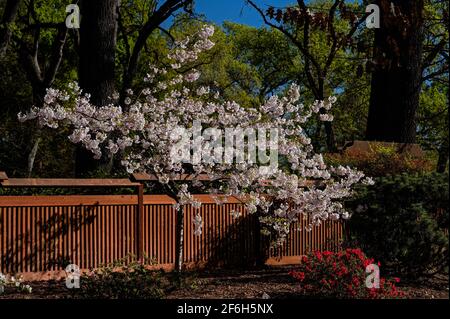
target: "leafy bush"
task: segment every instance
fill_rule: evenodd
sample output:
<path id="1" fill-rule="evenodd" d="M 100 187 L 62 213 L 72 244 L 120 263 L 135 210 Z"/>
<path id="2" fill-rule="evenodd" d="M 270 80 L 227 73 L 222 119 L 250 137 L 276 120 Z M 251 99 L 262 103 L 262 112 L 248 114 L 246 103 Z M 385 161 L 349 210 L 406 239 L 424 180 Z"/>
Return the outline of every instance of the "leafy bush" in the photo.
<path id="1" fill-rule="evenodd" d="M 94 270 L 87 274 L 81 276 L 80 281 L 80 289 L 74 289 L 75 297 L 82 298 L 117 299 L 158 299 L 164 297 L 166 292 L 170 285 L 163 270 L 152 270 L 146 265 L 134 260 L 128 263 L 123 260 L 121 260 Z"/>
<path id="2" fill-rule="evenodd" d="M 379 178 L 375 179 L 375 185 L 368 187 L 363 187 L 359 190 L 358 195 L 348 206 L 353 212 L 353 216 L 348 222 L 350 234 L 351 245 L 356 244 L 369 254 L 379 259 L 394 272 L 415 278 L 440 271 L 448 265 L 448 237 L 449 195 L 448 174 L 430 173 L 432 174 L 404 174 Z"/>
<path id="3" fill-rule="evenodd" d="M 379 288 L 367 288 L 366 283 L 367 276 L 366 269 L 367 265 L 374 263 L 374 259 L 368 259 L 360 249 L 348 249 L 335 253 L 330 251 L 320 252 L 321 251 L 312 252 L 307 255 L 302 257 L 302 262 L 298 270 L 290 272 L 291 276 L 300 282 L 301 289 L 301 293 L 307 296 L 313 296 L 340 298 L 375 299 L 390 298 L 400 298 L 404 296 L 404 293 L 396 287 L 395 283 L 401 281 L 397 278 L 390 280 L 380 277 Z"/>
<path id="4" fill-rule="evenodd" d="M 433 171 L 435 165 L 432 160 L 425 157 L 416 157 L 406 153 L 399 153 L 395 147 L 372 143 L 370 151 L 364 150 L 353 150 L 350 152 L 326 154 L 324 158 L 328 164 L 336 166 L 340 165 L 353 167 L 361 170 L 368 176 L 375 177 L 405 173 L 423 173 Z"/>

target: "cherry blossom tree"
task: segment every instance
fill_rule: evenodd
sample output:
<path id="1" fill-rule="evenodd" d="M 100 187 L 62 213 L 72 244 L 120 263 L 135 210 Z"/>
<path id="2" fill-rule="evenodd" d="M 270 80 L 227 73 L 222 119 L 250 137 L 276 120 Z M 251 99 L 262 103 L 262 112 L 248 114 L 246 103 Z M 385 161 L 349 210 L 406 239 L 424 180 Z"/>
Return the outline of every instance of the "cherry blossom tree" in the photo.
<path id="1" fill-rule="evenodd" d="M 274 245 L 281 245 L 290 231 L 290 226 L 302 215 L 308 217 L 311 223 L 306 227 L 306 231 L 328 219 L 335 220 L 350 217 L 340 201 L 352 195 L 352 186 L 357 183 L 371 183 L 371 178 L 365 178 L 363 173 L 347 167 L 327 167 L 321 154 L 316 154 L 302 126 L 311 116 L 319 116 L 322 121 L 332 121 L 332 115 L 328 113 L 336 99 L 332 97 L 306 106 L 300 103 L 299 86 L 293 85 L 288 88 L 283 96 L 272 95 L 259 108 L 250 108 L 242 106 L 233 101 L 224 101 L 219 94 L 208 87 L 195 85 L 201 74 L 190 66 L 203 51 L 211 49 L 214 44 L 210 39 L 214 32 L 213 26 L 205 25 L 197 33 L 178 42 L 168 56 L 171 65 L 163 68 L 151 65 L 145 80 L 149 86 L 136 94 L 128 89 L 124 109 L 118 103 L 100 106 L 93 105 L 88 94 L 82 92 L 76 83 L 72 83 L 67 90 L 48 88 L 43 108 L 33 107 L 25 114 L 19 114 L 19 120 L 23 121 L 35 119 L 42 126 L 53 128 L 63 125 L 71 128 L 69 139 L 92 152 L 97 159 L 115 154 L 119 155 L 128 173 L 145 172 L 157 177 L 161 190 L 175 200 L 174 208 L 177 213 L 177 246 L 176 269 L 181 271 L 183 256 L 183 233 L 184 207 L 189 204 L 198 209 L 201 205 L 192 194 L 200 189 L 212 193 L 219 204 L 224 202 L 230 195 L 240 199 L 249 213 L 258 214 L 263 233 L 271 236 Z M 236 133 L 232 139 L 243 143 L 244 147 L 236 148 L 228 147 L 226 136 L 220 133 L 231 129 Z M 275 150 L 278 161 L 275 166 L 263 166 L 267 150 Z M 202 222 L 200 214 L 195 213 L 194 224 L 195 234 L 201 234 Z M 256 142 L 254 132 L 258 132 L 258 160 L 249 152 Z M 205 126 L 207 134 L 198 134 L 198 122 Z M 175 176 L 185 176 L 185 182 L 176 181 Z M 191 140 L 191 144 L 181 143 L 187 139 Z M 239 216 L 239 212 L 232 212 L 235 217 Z M 225 148 L 220 146 L 225 139 Z"/>

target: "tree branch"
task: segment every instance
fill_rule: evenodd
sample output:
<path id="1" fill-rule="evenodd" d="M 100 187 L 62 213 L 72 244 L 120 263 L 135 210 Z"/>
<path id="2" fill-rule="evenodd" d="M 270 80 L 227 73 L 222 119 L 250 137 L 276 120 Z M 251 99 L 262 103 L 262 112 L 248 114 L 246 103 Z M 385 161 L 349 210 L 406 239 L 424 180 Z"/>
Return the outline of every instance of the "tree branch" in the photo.
<path id="1" fill-rule="evenodd" d="M 136 72 L 138 62 L 140 53 L 144 47 L 147 40 L 150 35 L 154 30 L 160 26 L 160 24 L 170 17 L 171 14 L 175 12 L 179 9 L 186 6 L 194 0 L 166 0 L 151 16 L 148 20 L 140 30 L 131 54 L 126 70 L 126 75 L 123 82 L 122 93 L 131 86 L 133 78 Z"/>
<path id="2" fill-rule="evenodd" d="M 54 80 L 59 67 L 62 60 L 63 54 L 63 50 L 66 42 L 68 30 L 65 26 L 60 27 L 56 35 L 53 43 L 52 52 L 49 65 L 45 73 L 44 82 L 44 86 L 47 87 L 51 86 Z"/>
<path id="3" fill-rule="evenodd" d="M 250 5 L 256 9 L 263 19 L 264 23 L 269 26 L 280 31 L 281 32 L 291 40 L 299 49 L 311 62 L 316 68 L 320 69 L 320 65 L 318 63 L 305 47 L 304 47 L 300 41 L 286 30 L 280 26 L 274 24 L 267 20 L 266 16 L 265 16 L 263 11 L 251 0 L 247 0 L 247 1 Z"/>
<path id="4" fill-rule="evenodd" d="M 5 53 L 11 38 L 11 33 L 10 25 L 15 21 L 17 14 L 18 8 L 21 0 L 8 0 L 6 3 L 2 19 L 0 26 L 0 56 Z"/>
<path id="5" fill-rule="evenodd" d="M 440 52 L 441 51 L 444 49 L 447 43 L 446 39 L 444 38 L 436 45 L 433 48 L 427 56 L 423 59 L 422 66 L 422 71 L 423 71 L 429 66 L 430 66 L 433 61 Z"/>

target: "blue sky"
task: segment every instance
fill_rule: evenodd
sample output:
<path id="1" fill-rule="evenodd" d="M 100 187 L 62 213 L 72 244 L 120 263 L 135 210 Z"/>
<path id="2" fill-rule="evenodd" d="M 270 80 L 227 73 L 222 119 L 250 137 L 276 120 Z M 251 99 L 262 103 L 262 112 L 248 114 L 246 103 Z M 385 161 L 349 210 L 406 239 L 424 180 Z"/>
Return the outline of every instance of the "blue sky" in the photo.
<path id="1" fill-rule="evenodd" d="M 247 5 L 245 0 L 195 0 L 195 13 L 204 14 L 208 20 L 220 25 L 225 21 L 229 21 L 242 24 L 246 24 L 258 27 L 263 26 L 264 24 L 259 14 L 254 8 L 249 5 Z M 259 7 L 265 10 L 270 6 L 279 7 L 287 7 L 285 6 L 296 4 L 297 0 L 253 0 Z M 171 23 L 171 18 L 163 24 L 167 28 Z M 309 4 L 309 0 L 305 0 L 305 4 Z M 355 2 L 353 0 L 346 2 Z M 359 3 L 362 0 L 358 0 Z"/>
<path id="2" fill-rule="evenodd" d="M 251 25 L 255 26 L 259 26 L 263 25 L 262 19 L 257 11 L 251 6 L 246 4 L 245 0 L 195 0 L 195 11 L 200 14 L 205 14 L 208 20 L 220 25 L 225 21 L 230 21 L 238 23 Z M 284 7 L 297 1 L 294 0 L 253 0 L 260 8 L 266 8 L 270 5 L 276 7 Z"/>

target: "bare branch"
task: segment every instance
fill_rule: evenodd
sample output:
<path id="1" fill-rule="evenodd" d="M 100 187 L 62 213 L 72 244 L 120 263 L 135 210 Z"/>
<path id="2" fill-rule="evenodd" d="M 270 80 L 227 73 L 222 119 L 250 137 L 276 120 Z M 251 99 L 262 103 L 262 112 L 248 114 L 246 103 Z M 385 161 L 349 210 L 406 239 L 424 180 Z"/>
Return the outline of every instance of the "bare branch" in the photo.
<path id="1" fill-rule="evenodd" d="M 171 40 L 173 44 L 175 41 L 175 39 L 169 31 L 159 26 L 158 25 L 158 29 L 167 35 Z"/>
<path id="2" fill-rule="evenodd" d="M 286 30 L 280 26 L 277 25 L 270 22 L 266 17 L 263 11 L 251 0 L 247 0 L 247 1 L 250 5 L 256 9 L 263 19 L 264 23 L 271 27 L 276 29 L 280 31 L 292 41 L 299 49 L 305 56 L 305 57 L 309 59 L 317 69 L 320 69 L 320 65 L 318 63 L 300 41 Z M 304 1 L 298 0 L 302 2 Z"/>
<path id="3" fill-rule="evenodd" d="M 185 7 L 194 0 L 166 0 L 158 9 L 154 11 L 152 15 L 140 30 L 131 54 L 126 71 L 126 75 L 123 82 L 122 93 L 131 86 L 133 78 L 136 72 L 138 62 L 140 53 L 144 47 L 147 40 L 151 33 L 160 26 L 160 24 L 170 17 L 172 14 L 181 8 Z"/>
<path id="4" fill-rule="evenodd" d="M 63 54 L 63 50 L 66 42 L 68 30 L 65 26 L 59 29 L 55 37 L 53 44 L 52 50 L 52 54 L 50 59 L 49 66 L 45 72 L 44 85 L 46 87 L 50 87 L 54 80 L 59 67 L 62 60 Z"/>

